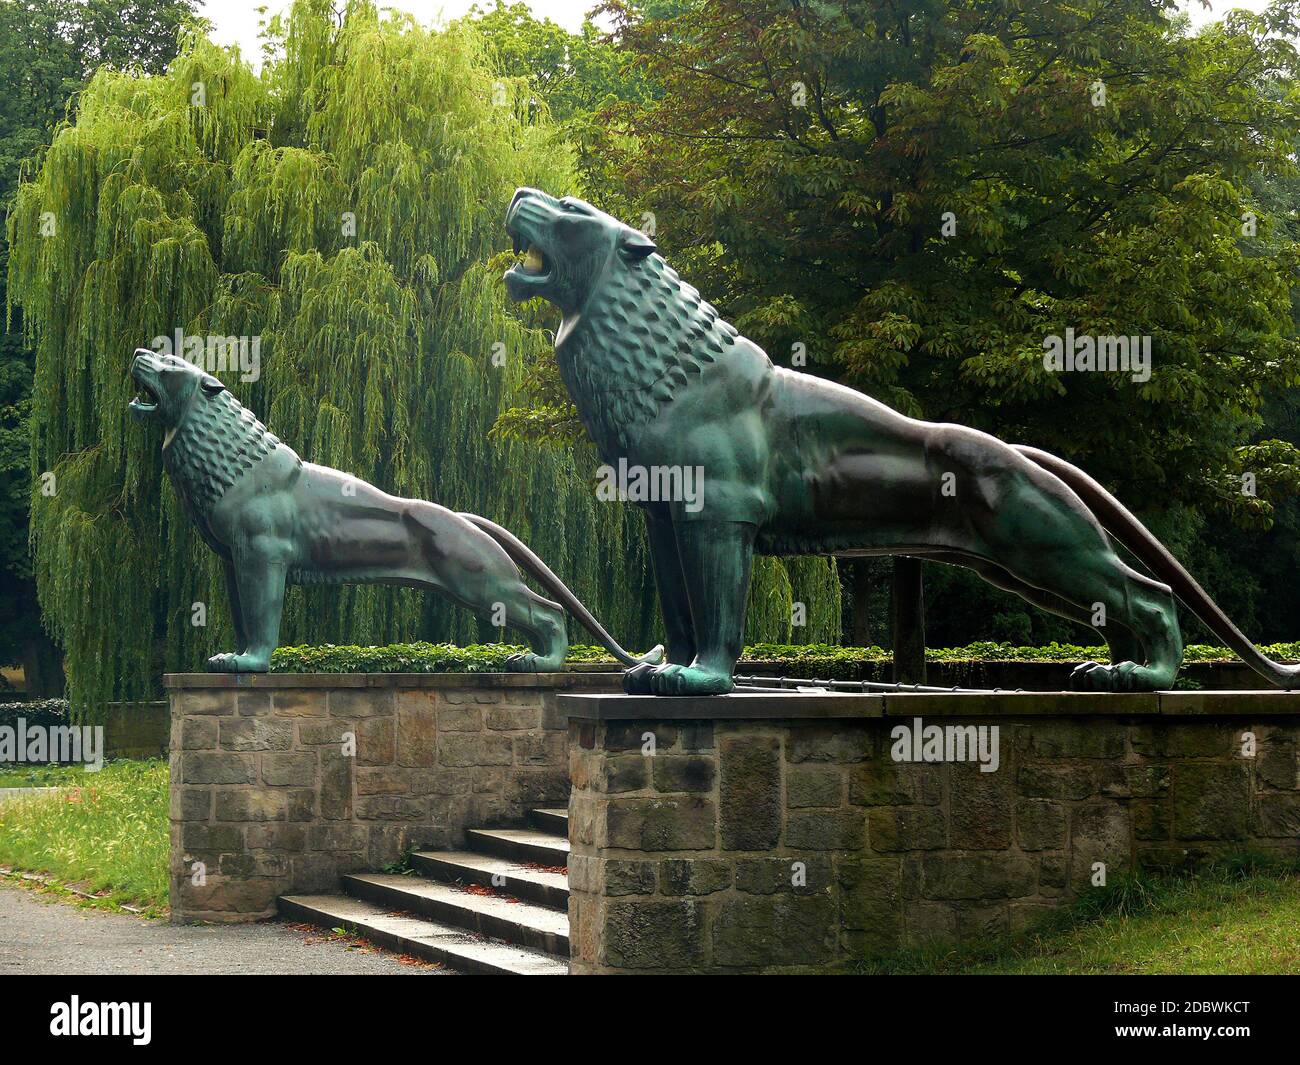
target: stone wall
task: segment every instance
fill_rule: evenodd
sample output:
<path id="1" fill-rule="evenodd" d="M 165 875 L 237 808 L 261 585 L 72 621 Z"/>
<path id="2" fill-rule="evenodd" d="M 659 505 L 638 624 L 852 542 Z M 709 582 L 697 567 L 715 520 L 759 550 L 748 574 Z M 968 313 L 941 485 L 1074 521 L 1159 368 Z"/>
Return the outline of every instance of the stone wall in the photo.
<path id="1" fill-rule="evenodd" d="M 1178 867 L 1243 848 L 1300 856 L 1300 792 L 1297 788 L 1300 693 L 1224 693 L 1150 695 L 735 695 L 715 700 L 580 695 L 559 701 L 570 717 L 570 915 L 574 973 L 821 971 L 875 954 L 931 943 L 969 943 L 1023 931 L 1095 881 L 1140 867 Z M 998 726 L 999 765 L 988 773 L 973 761 L 902 762 L 891 730 L 919 719 L 924 726 Z"/>
<path id="2" fill-rule="evenodd" d="M 169 707 L 166 700 L 134 703 L 109 703 L 90 719 L 102 726 L 102 748 L 97 752 L 105 759 L 141 759 L 163 757 L 167 755 L 169 736 Z M 31 710 L 44 705 L 43 701 L 23 701 L 7 702 L 0 698 L 0 724 L 16 727 L 21 720 L 29 726 L 38 725 L 46 727 L 69 726 L 73 721 L 65 710 Z M 15 765 L 29 764 L 21 761 Z"/>
<path id="3" fill-rule="evenodd" d="M 107 708 L 104 721 L 105 735 L 105 758 L 153 758 L 167 756 L 169 739 L 169 703 L 160 701 L 140 703 L 112 703 Z"/>
<path id="4" fill-rule="evenodd" d="M 568 793 L 565 721 L 556 711 L 556 692 L 617 690 L 619 675 L 588 673 L 552 674 L 234 675 L 188 674 L 166 676 L 171 702 L 171 905 L 173 921 L 251 921 L 274 915 L 277 897 L 287 892 L 336 891 L 341 873 L 384 868 L 410 849 L 459 846 L 466 828 L 521 823 L 529 806 L 564 804 Z"/>

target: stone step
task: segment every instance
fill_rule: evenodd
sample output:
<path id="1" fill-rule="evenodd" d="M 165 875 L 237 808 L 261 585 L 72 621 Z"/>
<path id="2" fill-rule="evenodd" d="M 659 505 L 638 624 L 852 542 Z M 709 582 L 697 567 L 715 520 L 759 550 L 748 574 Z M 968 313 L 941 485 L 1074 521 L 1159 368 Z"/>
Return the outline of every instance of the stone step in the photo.
<path id="1" fill-rule="evenodd" d="M 471 829 L 466 832 L 467 845 L 473 850 L 522 862 L 533 862 L 552 867 L 562 867 L 567 865 L 569 846 L 567 838 L 550 833 L 529 829 L 494 828 L 490 829 Z"/>
<path id="2" fill-rule="evenodd" d="M 568 890 L 567 874 L 537 869 L 500 856 L 464 851 L 412 852 L 411 861 L 415 869 L 424 876 L 448 883 L 474 884 L 497 887 L 509 894 L 559 910 L 567 910 Z"/>
<path id="3" fill-rule="evenodd" d="M 445 924 L 550 954 L 567 957 L 569 953 L 567 912 L 524 901 L 493 888 L 470 889 L 421 877 L 379 873 L 359 873 L 342 876 L 342 887 L 347 894 L 393 911 L 407 912 Z"/>
<path id="4" fill-rule="evenodd" d="M 479 936 L 428 918 L 393 914 L 373 903 L 344 895 L 295 895 L 280 897 L 279 906 L 282 916 L 330 928 L 342 927 L 386 948 L 431 961 L 440 962 L 459 971 L 472 974 L 513 975 L 566 975 L 569 966 L 565 958 Z"/>
<path id="5" fill-rule="evenodd" d="M 560 835 L 568 839 L 568 812 L 566 807 L 559 808 L 537 808 L 529 811 L 529 820 L 533 827 L 539 830 Z"/>

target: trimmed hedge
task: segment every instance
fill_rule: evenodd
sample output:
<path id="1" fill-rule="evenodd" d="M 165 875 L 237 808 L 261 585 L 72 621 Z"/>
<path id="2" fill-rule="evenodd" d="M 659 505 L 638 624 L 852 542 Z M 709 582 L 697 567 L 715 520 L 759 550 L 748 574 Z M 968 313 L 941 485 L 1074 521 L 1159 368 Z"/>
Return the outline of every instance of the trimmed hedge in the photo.
<path id="1" fill-rule="evenodd" d="M 37 700 L 0 703 L 0 728 L 18 728 L 18 722 L 21 718 L 27 727 L 53 728 L 74 725 L 68 702 L 62 699 Z M 0 761 L 0 765 L 16 764 Z M 25 767 L 31 763 L 19 762 Z"/>
<path id="2" fill-rule="evenodd" d="M 526 649 L 522 646 L 503 644 L 460 646 L 448 644 L 413 643 L 366 647 L 333 645 L 282 647 L 273 652 L 272 671 L 283 673 L 316 672 L 348 673 L 353 672 L 496 672 L 502 670 L 507 656 Z M 755 666 L 776 663 L 823 678 L 855 678 L 891 661 L 891 652 L 878 647 L 858 648 L 819 644 L 800 645 L 758 644 L 747 647 L 739 669 L 742 673 Z M 1053 643 L 1044 647 L 1020 647 L 992 642 L 982 642 L 956 648 L 927 648 L 927 661 L 939 663 L 1043 662 L 1070 663 L 1093 659 L 1107 662 L 1108 653 L 1105 647 Z M 1189 645 L 1185 651 L 1185 662 L 1232 662 L 1237 658 L 1224 648 L 1205 645 Z M 601 646 L 571 646 L 568 662 L 614 663 L 613 659 Z M 1263 652 L 1275 660 L 1292 661 L 1300 658 L 1300 641 L 1264 646 Z"/>
<path id="3" fill-rule="evenodd" d="M 501 672 L 508 656 L 527 650 L 526 646 L 502 644 L 464 646 L 419 642 L 378 646 L 327 645 L 282 647 L 272 653 L 271 672 L 286 673 L 318 672 L 331 673 L 369 672 L 373 673 L 482 672 Z M 571 662 L 614 661 L 602 647 L 572 646 L 566 659 Z"/>
<path id="4" fill-rule="evenodd" d="M 28 726 L 52 727 L 70 724 L 69 701 L 62 699 L 37 700 L 0 703 L 0 726 L 14 726 L 19 718 L 23 718 Z"/>

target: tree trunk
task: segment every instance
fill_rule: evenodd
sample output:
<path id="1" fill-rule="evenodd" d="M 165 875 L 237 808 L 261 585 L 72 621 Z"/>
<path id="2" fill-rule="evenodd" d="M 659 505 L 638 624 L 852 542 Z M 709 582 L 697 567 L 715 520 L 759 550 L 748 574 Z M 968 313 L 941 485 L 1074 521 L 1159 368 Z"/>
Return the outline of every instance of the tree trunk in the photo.
<path id="1" fill-rule="evenodd" d="M 26 691 L 29 698 L 59 698 L 64 695 L 65 689 L 62 655 L 58 647 L 42 632 L 24 642 L 22 663 L 24 671 Z"/>
<path id="2" fill-rule="evenodd" d="M 857 647 L 869 647 L 874 645 L 871 630 L 870 608 L 871 596 L 871 568 L 869 559 L 856 559 L 851 564 L 852 613 L 849 645 Z"/>
<path id="3" fill-rule="evenodd" d="M 894 558 L 892 585 L 893 655 L 894 682 L 924 684 L 926 679 L 923 588 L 921 560 L 909 557 L 899 556 Z"/>

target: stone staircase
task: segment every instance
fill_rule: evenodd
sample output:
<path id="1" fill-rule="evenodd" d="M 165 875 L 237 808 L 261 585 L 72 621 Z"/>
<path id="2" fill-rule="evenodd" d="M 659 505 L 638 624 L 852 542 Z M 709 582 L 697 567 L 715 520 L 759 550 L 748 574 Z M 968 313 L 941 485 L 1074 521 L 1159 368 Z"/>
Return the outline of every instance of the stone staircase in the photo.
<path id="1" fill-rule="evenodd" d="M 569 850 L 566 809 L 536 809 L 529 812 L 530 828 L 477 829 L 466 832 L 467 850 L 413 852 L 410 860 L 418 875 L 358 873 L 342 877 L 343 894 L 282 896 L 278 906 L 283 917 L 331 928 L 342 927 L 384 947 L 473 974 L 560 975 L 568 973 L 568 891 L 566 867 Z"/>

